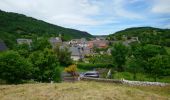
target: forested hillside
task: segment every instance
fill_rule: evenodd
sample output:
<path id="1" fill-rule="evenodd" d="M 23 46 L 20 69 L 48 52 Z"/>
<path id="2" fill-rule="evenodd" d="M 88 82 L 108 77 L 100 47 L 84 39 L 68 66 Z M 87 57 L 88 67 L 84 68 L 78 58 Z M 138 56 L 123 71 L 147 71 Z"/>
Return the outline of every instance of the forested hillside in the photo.
<path id="1" fill-rule="evenodd" d="M 136 37 L 137 36 L 139 38 L 140 42 L 144 43 L 157 45 L 166 46 L 170 47 L 170 29 L 162 29 L 150 27 L 138 27 L 134 28 L 129 28 L 115 33 L 108 36 L 108 39 L 113 40 L 121 40 L 123 35 L 126 36 L 128 37 L 126 38 L 134 37 L 132 36 Z"/>
<path id="2" fill-rule="evenodd" d="M 48 37 L 53 36 L 58 36 L 58 34 L 62 34 L 65 40 L 68 40 L 74 38 L 78 38 L 85 37 L 83 38 L 93 37 L 89 33 L 77 30 L 66 28 L 59 26 L 51 24 L 50 24 L 46 22 L 29 17 L 26 16 L 21 14 L 5 12 L 0 10 L 0 39 L 4 40 L 6 44 L 10 47 L 12 46 L 15 41 L 16 43 L 16 38 L 34 38 L 40 36 L 44 36 Z"/>

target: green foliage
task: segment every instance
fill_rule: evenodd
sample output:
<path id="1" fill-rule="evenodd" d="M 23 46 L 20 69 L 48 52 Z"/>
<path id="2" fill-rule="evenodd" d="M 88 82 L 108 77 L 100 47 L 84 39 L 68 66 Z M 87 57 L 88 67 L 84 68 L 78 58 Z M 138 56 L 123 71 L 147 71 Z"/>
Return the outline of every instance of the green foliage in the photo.
<path id="1" fill-rule="evenodd" d="M 109 55 L 96 55 L 94 56 L 93 56 L 89 58 L 89 62 L 94 64 L 95 63 L 101 63 L 102 62 L 106 64 L 112 64 L 113 62 L 113 57 Z"/>
<path id="2" fill-rule="evenodd" d="M 68 40 L 74 38 L 90 37 L 94 37 L 86 32 L 76 30 L 62 27 L 55 25 L 47 23 L 43 21 L 39 20 L 29 17 L 26 16 L 21 14 L 6 12 L 0 10 L 0 39 L 4 40 L 5 42 L 9 48 L 13 48 L 17 38 L 31 38 L 31 39 L 35 37 L 35 36 L 40 37 L 46 37 L 57 36 L 60 34 L 62 34 L 63 37 L 61 38 L 64 40 Z"/>
<path id="3" fill-rule="evenodd" d="M 122 79 L 123 78 L 129 80 L 134 80 L 134 76 L 134 74 L 130 72 L 117 72 L 113 74 L 115 80 L 116 79 Z M 148 81 L 153 82 L 156 81 L 152 78 L 148 77 L 148 75 L 143 73 L 136 73 L 136 79 L 135 80 L 138 81 Z M 163 82 L 170 83 L 170 77 L 169 76 L 165 76 L 161 78 L 157 78 L 158 83 L 159 82 Z"/>
<path id="4" fill-rule="evenodd" d="M 55 51 L 54 49 L 56 56 L 57 56 L 59 61 L 61 65 L 66 66 L 72 64 L 71 53 L 72 52 L 69 52 L 68 48 L 59 48 L 59 46 L 56 46 Z"/>
<path id="5" fill-rule="evenodd" d="M 167 55 L 167 53 L 165 49 L 166 48 L 160 47 L 162 46 L 148 45 L 134 45 L 136 46 L 132 46 L 132 54 L 136 60 L 137 59 L 139 61 L 138 66 L 139 66 L 143 67 L 146 73 L 150 74 L 151 72 L 151 66 L 149 64 L 149 59 L 158 55 Z"/>
<path id="6" fill-rule="evenodd" d="M 59 67 L 59 66 L 54 69 L 53 77 L 52 77 L 54 82 L 61 82 L 62 81 L 61 76 L 61 71 Z"/>
<path id="7" fill-rule="evenodd" d="M 20 83 L 23 81 L 21 80 L 26 80 L 31 78 L 32 66 L 33 65 L 29 62 L 28 61 L 28 60 L 22 57 L 17 53 L 19 52 L 11 51 L 6 51 L 8 52 L 1 53 L 0 56 L 0 79 L 6 80 L 9 83 Z"/>
<path id="8" fill-rule="evenodd" d="M 36 81 L 47 82 L 51 81 L 60 82 L 61 80 L 61 72 L 57 66 L 59 66 L 59 62 L 57 57 L 52 49 L 46 48 L 42 50 L 39 50 L 25 53 L 24 50 L 26 49 L 21 48 L 21 47 L 25 45 L 19 45 L 16 50 L 18 49 L 18 53 L 17 51 L 8 51 L 0 54 L 0 70 L 1 74 L 0 75 L 0 79 L 6 80 L 9 83 L 19 83 L 23 81 L 24 80 L 28 80 L 32 79 Z M 27 54 L 27 56 L 24 55 Z M 28 59 L 28 60 L 26 59 L 27 57 Z M 21 49 L 19 49 L 20 47 Z"/>
<path id="9" fill-rule="evenodd" d="M 114 63 L 116 64 L 118 72 L 119 71 L 124 71 L 125 68 L 122 66 L 125 65 L 126 59 L 126 57 L 128 53 L 128 48 L 124 45 L 122 43 L 118 43 L 116 44 L 115 44 L 111 52 L 111 53 L 113 57 Z"/>
<path id="10" fill-rule="evenodd" d="M 170 55 L 170 47 L 165 47 L 166 50 L 169 55 Z"/>
<path id="11" fill-rule="evenodd" d="M 51 49 L 46 49 L 48 48 L 44 49 L 43 51 L 36 51 L 32 53 L 29 57 L 30 62 L 33 64 L 34 71 L 33 74 L 33 78 L 38 81 L 42 81 L 45 82 L 45 81 L 47 82 L 51 80 L 53 75 L 53 70 L 56 69 L 54 68 L 58 66 L 58 60 L 54 53 Z"/>
<path id="12" fill-rule="evenodd" d="M 137 56 L 145 60 L 146 60 L 159 54 L 162 55 L 166 55 L 167 53 L 164 47 L 160 46 L 152 45 L 135 45 L 137 46 L 133 48 L 134 52 L 133 50 L 133 54 L 137 59 Z"/>
<path id="13" fill-rule="evenodd" d="M 156 82 L 157 78 L 160 78 L 162 76 L 169 76 L 170 74 L 170 66 L 169 62 L 170 60 L 170 56 L 164 56 L 158 55 L 154 57 L 149 60 L 149 61 L 151 68 L 151 75 L 155 80 Z"/>
<path id="14" fill-rule="evenodd" d="M 52 47 L 47 38 L 44 38 L 43 37 L 33 40 L 33 43 L 31 45 L 32 51 L 41 50 L 42 50 L 46 48 L 50 48 L 48 49 L 52 48 Z"/>
<path id="15" fill-rule="evenodd" d="M 140 42 L 143 43 L 147 44 L 151 44 L 165 46 L 170 46 L 170 29 L 163 29 L 148 27 L 137 27 L 135 28 L 129 28 L 115 33 L 108 36 L 107 39 L 112 40 L 122 40 L 122 37 L 125 36 L 128 38 L 133 37 L 138 37 Z"/>
<path id="16" fill-rule="evenodd" d="M 26 58 L 29 56 L 30 52 L 30 48 L 28 44 L 17 44 L 14 49 L 16 51 L 22 56 Z"/>
<path id="17" fill-rule="evenodd" d="M 97 63 L 94 64 L 90 63 L 79 63 L 78 62 L 77 67 L 81 69 L 92 70 L 96 68 L 114 68 L 114 65 L 113 64 L 109 64 Z"/>
<path id="18" fill-rule="evenodd" d="M 136 80 L 137 79 L 137 75 L 136 74 L 140 72 L 143 72 L 143 67 L 140 66 L 140 64 L 141 60 L 139 59 L 137 59 L 133 56 L 131 57 L 127 60 L 127 65 L 126 63 L 127 66 L 126 71 L 133 73 L 133 79 Z"/>
<path id="19" fill-rule="evenodd" d="M 100 51 L 106 52 L 108 49 L 109 48 L 98 48 L 94 46 L 93 50 L 95 51 L 93 52 L 100 53 Z"/>

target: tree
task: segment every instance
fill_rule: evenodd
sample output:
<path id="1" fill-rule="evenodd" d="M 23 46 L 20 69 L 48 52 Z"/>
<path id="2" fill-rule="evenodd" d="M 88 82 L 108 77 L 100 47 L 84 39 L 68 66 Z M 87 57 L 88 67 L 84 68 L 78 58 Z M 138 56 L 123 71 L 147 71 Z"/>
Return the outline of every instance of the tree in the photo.
<path id="1" fill-rule="evenodd" d="M 149 59 L 158 55 L 167 55 L 167 53 L 165 49 L 165 48 L 159 46 L 144 44 L 144 45 L 142 44 L 138 44 L 140 45 L 136 45 L 132 46 L 131 50 L 132 52 L 132 56 L 133 54 L 134 58 L 139 60 L 140 62 L 138 65 L 144 68 L 145 73 L 151 74 L 151 66 L 149 64 Z"/>
<path id="2" fill-rule="evenodd" d="M 61 69 L 60 71 L 59 66 L 58 66 L 56 67 L 55 67 L 53 75 L 53 81 L 56 82 L 61 82 Z"/>
<path id="3" fill-rule="evenodd" d="M 170 67 L 169 60 L 170 62 L 170 57 L 168 56 L 167 56 L 158 55 L 154 57 L 149 60 L 149 61 L 151 68 L 151 75 L 154 79 L 156 82 L 158 77 L 159 79 L 160 77 L 166 75 L 164 76 L 169 75 L 170 75 Z"/>
<path id="4" fill-rule="evenodd" d="M 9 51 L 5 52 L 1 54 L 0 55 L 0 78 L 8 82 L 9 83 L 21 83 L 23 79 L 24 80 L 27 80 L 31 78 L 32 66 L 33 65 L 29 62 L 28 61 L 28 60 L 20 56 L 18 52 L 14 51 Z"/>
<path id="5" fill-rule="evenodd" d="M 30 48 L 28 44 L 17 44 L 14 49 L 16 51 L 22 56 L 26 58 L 29 56 L 30 52 Z"/>
<path id="6" fill-rule="evenodd" d="M 52 48 L 51 44 L 49 43 L 48 39 L 42 37 L 34 40 L 33 41 L 32 45 L 31 43 L 32 51 L 40 50 L 44 50 L 46 48 L 50 48 L 48 49 Z"/>
<path id="7" fill-rule="evenodd" d="M 140 63 L 140 59 L 137 59 L 133 56 L 132 56 L 128 59 L 127 64 L 127 71 L 131 72 L 132 74 L 133 72 L 133 79 L 136 80 L 137 78 L 136 74 L 140 72 L 143 72 L 143 69 L 140 65 L 141 61 Z"/>
<path id="8" fill-rule="evenodd" d="M 116 43 L 113 48 L 111 52 L 111 53 L 113 57 L 114 63 L 116 64 L 118 72 L 119 71 L 124 71 L 124 69 L 123 65 L 125 64 L 127 55 L 128 53 L 128 48 L 124 45 L 121 43 Z"/>
<path id="9" fill-rule="evenodd" d="M 36 51 L 31 54 L 29 58 L 30 62 L 32 62 L 34 70 L 33 77 L 35 79 L 38 81 L 47 82 L 51 81 L 51 80 L 53 76 L 54 69 L 58 66 L 58 59 L 54 53 L 54 51 L 50 49 L 47 48 L 42 51 Z"/>
<path id="10" fill-rule="evenodd" d="M 108 64 L 112 64 L 113 62 L 113 57 L 110 55 L 97 55 L 93 56 L 89 58 L 89 62 L 93 64 L 96 63 L 101 63 Z"/>
<path id="11" fill-rule="evenodd" d="M 72 52 L 69 52 L 68 48 L 64 47 L 65 48 L 61 48 L 58 46 L 57 45 L 55 49 L 54 49 L 56 56 L 57 56 L 60 63 L 62 65 L 66 66 L 72 64 L 71 53 Z"/>

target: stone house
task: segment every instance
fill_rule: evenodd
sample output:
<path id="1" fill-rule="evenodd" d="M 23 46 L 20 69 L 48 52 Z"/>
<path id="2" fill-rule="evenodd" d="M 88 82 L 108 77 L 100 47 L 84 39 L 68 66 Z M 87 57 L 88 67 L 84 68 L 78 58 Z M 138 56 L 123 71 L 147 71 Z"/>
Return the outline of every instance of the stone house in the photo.
<path id="1" fill-rule="evenodd" d="M 20 44 L 28 44 L 30 46 L 32 42 L 32 39 L 17 39 L 17 43 Z"/>
<path id="2" fill-rule="evenodd" d="M 49 40 L 49 41 L 52 46 L 52 48 L 55 48 L 56 45 L 62 45 L 62 41 L 60 37 L 51 37 Z"/>
<path id="3" fill-rule="evenodd" d="M 107 48 L 108 47 L 108 43 L 110 43 L 106 40 L 93 40 L 88 42 L 88 47 L 91 48 L 95 48 L 93 47 L 100 48 Z"/>

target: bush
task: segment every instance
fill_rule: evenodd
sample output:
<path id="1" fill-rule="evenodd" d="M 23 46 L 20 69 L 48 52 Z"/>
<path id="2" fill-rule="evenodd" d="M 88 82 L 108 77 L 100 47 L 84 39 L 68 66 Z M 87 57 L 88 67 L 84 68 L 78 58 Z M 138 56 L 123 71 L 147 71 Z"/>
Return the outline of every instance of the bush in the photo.
<path id="1" fill-rule="evenodd" d="M 27 80 L 31 78 L 32 66 L 32 64 L 28 62 L 28 60 L 22 57 L 17 53 L 19 52 L 12 51 L 8 51 L 6 52 L 5 52 L 1 54 L 0 55 L 0 79 L 4 80 L 8 83 L 20 83 L 24 80 Z"/>
<path id="2" fill-rule="evenodd" d="M 29 59 L 29 60 L 33 65 L 34 70 L 33 73 L 33 79 L 37 80 L 35 81 L 47 82 L 51 81 L 52 77 L 53 77 L 53 73 L 58 64 L 58 60 L 54 53 L 51 49 L 46 49 L 48 48 L 44 49 L 43 51 L 35 51 L 31 53 L 33 54 L 30 54 Z"/>
<path id="3" fill-rule="evenodd" d="M 114 68 L 114 65 L 112 64 L 105 64 L 97 63 L 99 64 L 86 63 L 80 63 L 76 65 L 78 66 L 77 67 L 81 69 L 92 70 L 96 68 Z"/>
<path id="4" fill-rule="evenodd" d="M 117 79 L 123 79 L 121 78 L 129 80 L 133 80 L 133 74 L 128 72 L 118 72 L 114 74 L 114 78 Z"/>
<path id="5" fill-rule="evenodd" d="M 77 75 L 76 74 L 77 69 L 77 65 L 71 65 L 64 69 L 64 71 L 68 73 L 69 73 L 73 76 Z"/>
<path id="6" fill-rule="evenodd" d="M 56 67 L 53 74 L 53 81 L 56 82 L 61 82 L 62 78 L 61 80 L 61 69 L 60 71 L 59 67 Z"/>

